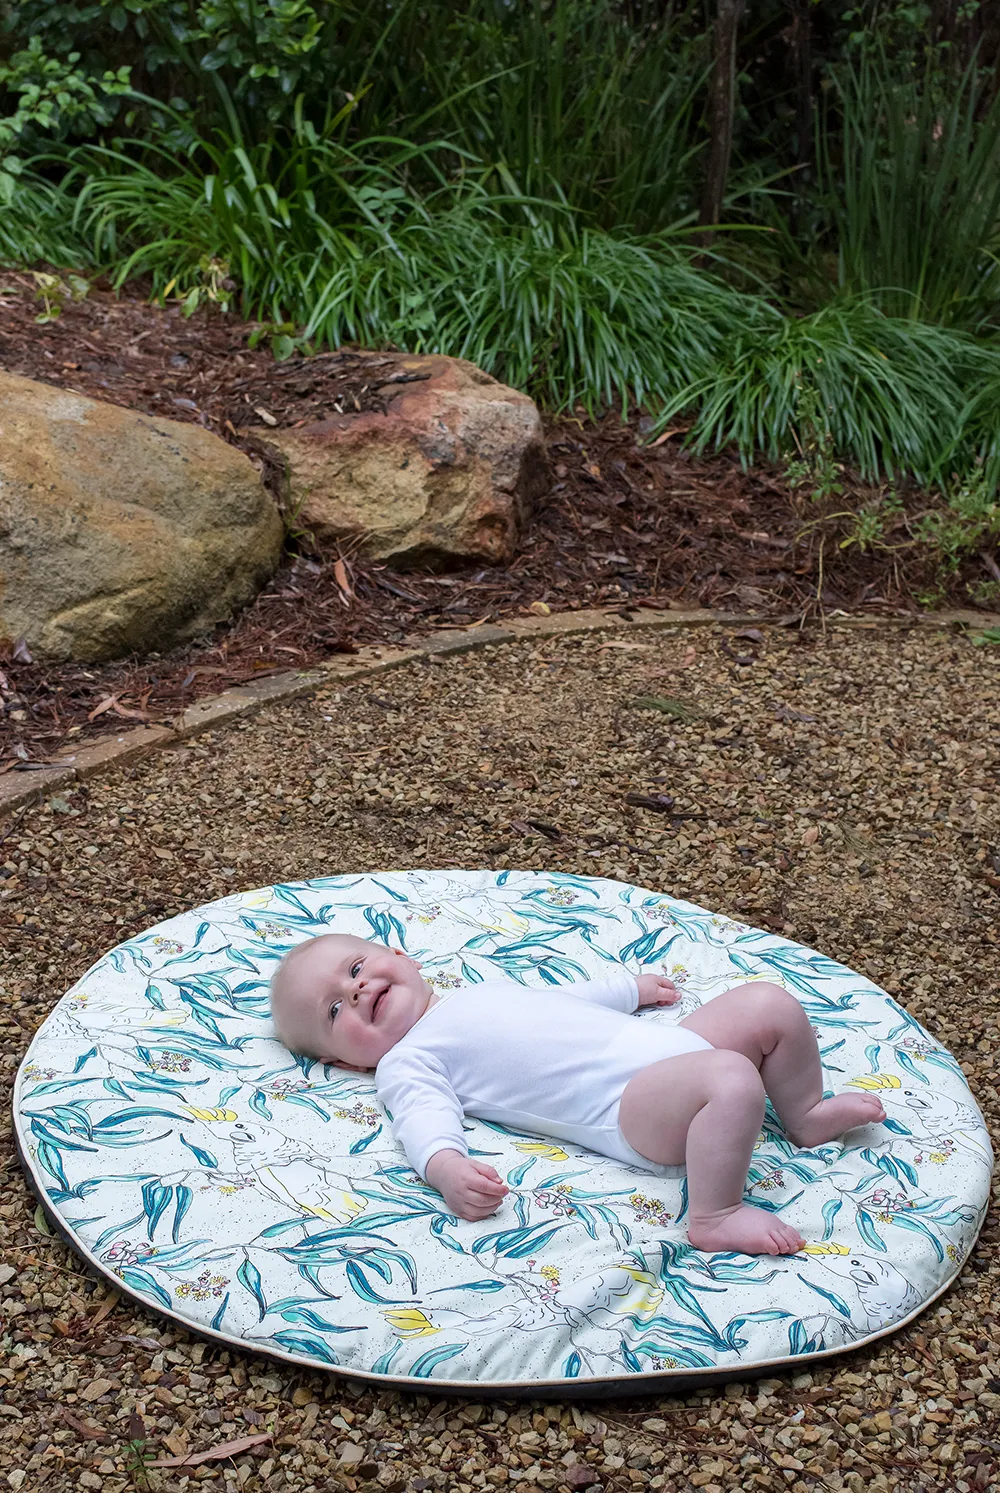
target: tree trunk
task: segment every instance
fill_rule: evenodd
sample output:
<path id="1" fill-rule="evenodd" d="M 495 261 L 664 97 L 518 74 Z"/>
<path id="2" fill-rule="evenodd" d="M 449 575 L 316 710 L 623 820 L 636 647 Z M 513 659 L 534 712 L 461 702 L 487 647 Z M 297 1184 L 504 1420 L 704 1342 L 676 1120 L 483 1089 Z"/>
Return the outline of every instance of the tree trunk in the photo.
<path id="1" fill-rule="evenodd" d="M 795 193 L 792 217 L 797 232 L 805 228 L 809 209 L 808 196 L 814 151 L 813 128 L 814 100 L 813 91 L 812 40 L 812 0 L 791 0 L 792 18 L 788 33 L 795 84 L 796 111 L 795 138 L 795 169 L 792 182 Z"/>
<path id="2" fill-rule="evenodd" d="M 745 0 L 717 0 L 716 16 L 714 26 L 714 63 L 710 87 L 710 152 L 698 224 L 707 229 L 719 222 L 726 188 L 732 146 L 735 97 L 735 64 L 738 27 L 745 5 Z"/>
<path id="3" fill-rule="evenodd" d="M 812 0 L 793 0 L 790 39 L 796 83 L 796 164 L 802 169 L 812 162 L 813 148 L 812 30 Z M 807 174 L 805 170 L 800 170 L 797 175 L 800 182 Z"/>

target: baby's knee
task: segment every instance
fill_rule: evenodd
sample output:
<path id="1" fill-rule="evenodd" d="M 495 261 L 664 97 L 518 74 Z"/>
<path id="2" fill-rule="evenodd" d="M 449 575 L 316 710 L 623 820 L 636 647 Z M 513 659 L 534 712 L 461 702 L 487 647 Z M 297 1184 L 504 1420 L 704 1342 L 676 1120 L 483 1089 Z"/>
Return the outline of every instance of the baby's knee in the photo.
<path id="1" fill-rule="evenodd" d="M 726 1049 L 714 1049 L 711 1054 L 705 1054 L 707 1071 L 706 1076 L 712 1097 L 720 1100 L 728 1105 L 742 1109 L 758 1109 L 763 1114 L 765 1091 L 760 1072 L 753 1061 L 741 1053 Z"/>
<path id="2" fill-rule="evenodd" d="M 748 1000 L 762 1029 L 772 1028 L 782 1032 L 792 1025 L 807 1022 L 805 1013 L 799 1001 L 784 988 L 772 982 L 760 981 L 746 986 Z"/>

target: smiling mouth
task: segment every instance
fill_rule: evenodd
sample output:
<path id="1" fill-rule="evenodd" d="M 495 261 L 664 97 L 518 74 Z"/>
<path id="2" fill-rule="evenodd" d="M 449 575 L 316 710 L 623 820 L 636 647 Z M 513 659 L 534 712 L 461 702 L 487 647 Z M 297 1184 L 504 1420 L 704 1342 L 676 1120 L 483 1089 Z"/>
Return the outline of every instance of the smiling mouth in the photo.
<path id="1" fill-rule="evenodd" d="M 381 1005 L 388 992 L 388 989 L 381 993 L 375 1000 L 372 1007 L 371 1014 L 372 1023 L 376 1020 Z"/>

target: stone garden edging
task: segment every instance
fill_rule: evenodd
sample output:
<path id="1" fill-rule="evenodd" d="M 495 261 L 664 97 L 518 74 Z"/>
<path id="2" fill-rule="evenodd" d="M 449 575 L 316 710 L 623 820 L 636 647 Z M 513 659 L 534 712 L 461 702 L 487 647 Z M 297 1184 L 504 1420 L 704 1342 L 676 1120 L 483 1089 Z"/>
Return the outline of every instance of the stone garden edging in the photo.
<path id="1" fill-rule="evenodd" d="M 339 654 L 306 670 L 291 670 L 196 701 L 170 724 L 144 726 L 94 739 L 52 764 L 25 770 L 12 770 L 0 777 L 0 818 L 27 807 L 55 791 L 168 745 L 174 744 L 255 712 L 269 704 L 307 694 L 333 683 L 345 685 L 423 659 L 433 661 L 490 645 L 601 631 L 638 631 L 705 625 L 774 627 L 774 619 L 702 609 L 661 611 L 636 607 L 628 619 L 616 612 L 580 611 L 521 617 L 464 629 L 443 629 L 403 646 L 370 645 L 353 654 Z M 968 626 L 980 629 L 1000 626 L 1000 614 L 948 610 L 919 617 L 839 616 L 825 619 L 828 627 Z"/>

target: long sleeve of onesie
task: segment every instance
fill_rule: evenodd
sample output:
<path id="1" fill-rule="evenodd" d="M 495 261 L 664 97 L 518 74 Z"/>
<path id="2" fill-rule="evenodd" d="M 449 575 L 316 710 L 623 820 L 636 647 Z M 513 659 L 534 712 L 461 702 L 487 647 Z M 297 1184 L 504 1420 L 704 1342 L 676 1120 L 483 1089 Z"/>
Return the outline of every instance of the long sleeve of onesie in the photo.
<path id="1" fill-rule="evenodd" d="M 638 1008 L 638 987 L 636 978 L 623 969 L 618 969 L 601 978 L 585 981 L 577 981 L 557 987 L 567 995 L 632 1015 Z"/>
<path id="2" fill-rule="evenodd" d="M 468 1150 L 463 1127 L 463 1108 L 441 1063 L 434 1055 L 418 1049 L 410 1050 L 398 1047 L 393 1052 L 392 1065 L 379 1064 L 378 1096 L 392 1116 L 392 1135 L 404 1149 L 411 1164 L 421 1177 L 425 1177 L 427 1164 L 436 1151 L 453 1149 L 467 1156 Z"/>

